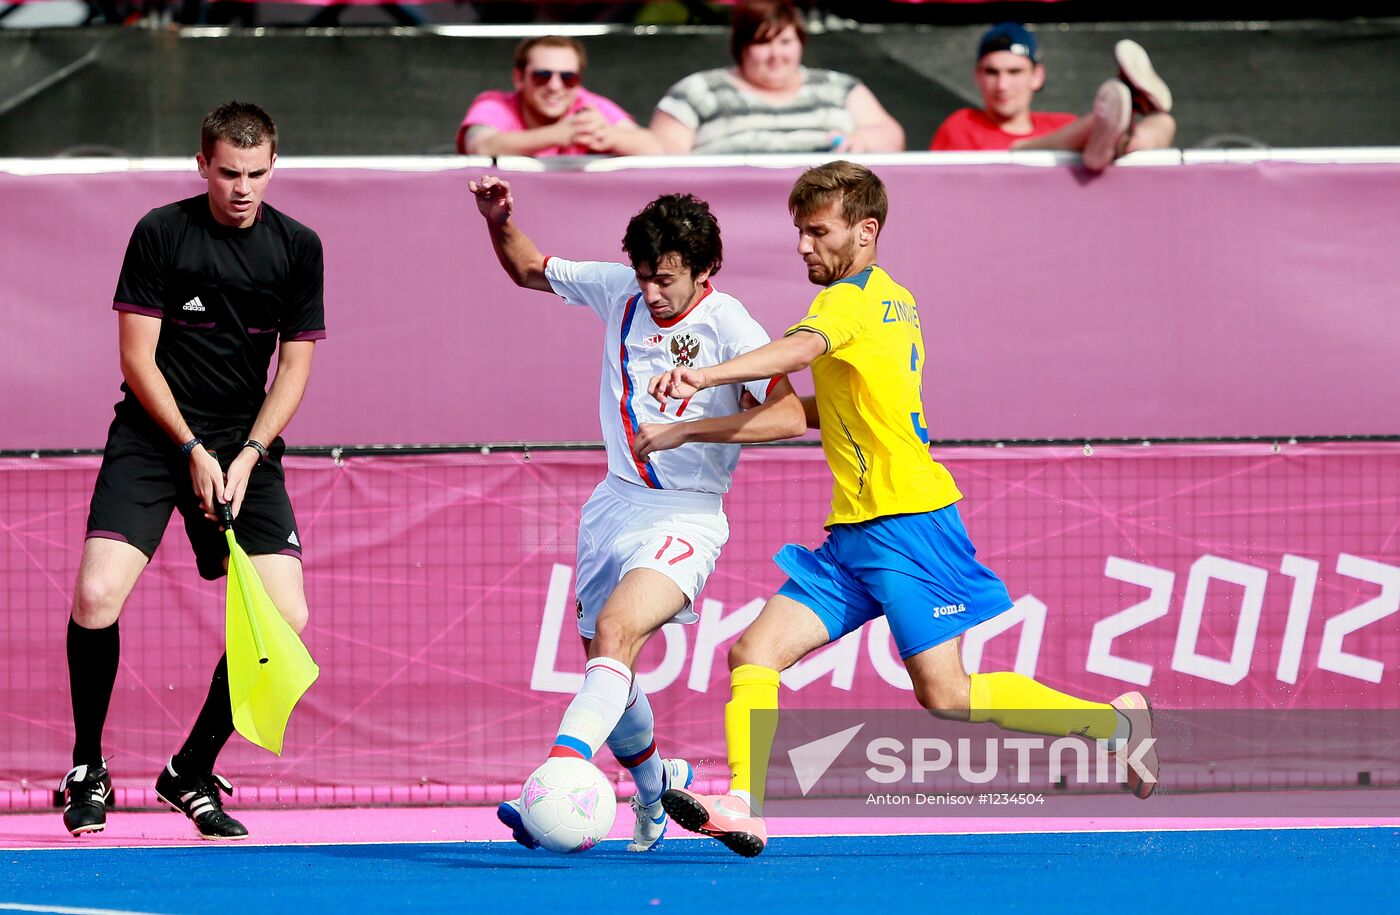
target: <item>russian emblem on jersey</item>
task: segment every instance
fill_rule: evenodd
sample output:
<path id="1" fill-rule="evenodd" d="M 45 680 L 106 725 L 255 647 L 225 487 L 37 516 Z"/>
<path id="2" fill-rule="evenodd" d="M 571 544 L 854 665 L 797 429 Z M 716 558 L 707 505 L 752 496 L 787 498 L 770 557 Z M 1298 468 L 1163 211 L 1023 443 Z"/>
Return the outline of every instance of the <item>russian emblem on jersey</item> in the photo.
<path id="1" fill-rule="evenodd" d="M 673 359 L 674 364 L 678 366 L 693 367 L 701 349 L 701 340 L 692 333 L 686 332 L 675 335 L 671 338 L 669 346 Z"/>

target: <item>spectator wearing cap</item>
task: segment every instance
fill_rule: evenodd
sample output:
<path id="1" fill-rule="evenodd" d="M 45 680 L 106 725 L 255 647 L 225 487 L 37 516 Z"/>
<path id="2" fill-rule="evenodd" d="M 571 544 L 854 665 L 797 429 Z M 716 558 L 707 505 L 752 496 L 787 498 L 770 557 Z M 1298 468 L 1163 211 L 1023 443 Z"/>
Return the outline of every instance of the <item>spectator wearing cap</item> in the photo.
<path id="1" fill-rule="evenodd" d="M 516 48 L 513 63 L 514 92 L 490 90 L 476 96 L 457 131 L 457 152 L 493 156 L 632 155 L 660 152 L 658 143 L 647 131 L 639 127 L 623 109 L 610 100 L 581 86 L 587 60 L 583 46 L 571 37 L 541 36 L 523 40 Z"/>
<path id="2" fill-rule="evenodd" d="M 1170 113 L 1172 102 L 1170 90 L 1155 71 L 1145 50 L 1133 40 L 1118 40 L 1114 53 L 1119 75 L 1100 85 L 1090 113 L 1082 115 L 1032 111 L 1033 96 L 1044 86 L 1046 75 L 1035 36 L 1019 23 L 1002 23 L 985 32 L 979 44 L 974 77 L 985 104 L 982 109 L 963 108 L 949 116 L 936 131 L 930 150 L 980 150 L 1045 149 L 1081 152 L 1086 169 L 1099 173 L 1120 156 L 1137 150 L 1170 147 L 1177 126 Z"/>
<path id="3" fill-rule="evenodd" d="M 648 129 L 657 137 L 666 152 L 704 154 L 802 152 L 888 152 L 904 150 L 904 131 L 861 80 L 845 73 L 801 66 L 807 35 L 800 15 L 789 0 L 741 0 L 732 10 L 730 48 L 736 66 L 695 72 L 672 86 L 657 105 Z"/>

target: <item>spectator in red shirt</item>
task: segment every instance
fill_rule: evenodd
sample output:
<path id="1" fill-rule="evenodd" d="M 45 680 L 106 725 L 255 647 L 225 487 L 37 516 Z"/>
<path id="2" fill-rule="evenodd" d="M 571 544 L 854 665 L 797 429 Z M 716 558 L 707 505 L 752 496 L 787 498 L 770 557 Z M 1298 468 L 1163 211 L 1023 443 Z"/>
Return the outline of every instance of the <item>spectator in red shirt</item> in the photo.
<path id="1" fill-rule="evenodd" d="M 929 148 L 933 150 L 983 150 L 1042 149 L 1080 151 L 1087 170 L 1100 172 L 1120 156 L 1136 150 L 1169 147 L 1174 138 L 1176 125 L 1171 115 L 1171 91 L 1153 69 L 1147 54 L 1136 42 L 1121 39 L 1114 48 L 1119 75 L 1102 84 L 1096 94 L 1092 112 L 1082 115 L 1031 111 L 1034 95 L 1044 84 L 1046 76 L 1034 35 L 1018 23 L 1001 23 L 985 33 L 979 45 L 975 79 L 984 101 L 983 109 L 964 108 L 951 114 L 939 127 Z"/>
<path id="2" fill-rule="evenodd" d="M 523 40 L 516 48 L 513 65 L 514 92 L 490 90 L 476 96 L 456 134 L 458 153 L 495 156 L 604 155 L 633 155 L 661 152 L 659 143 L 614 102 L 581 87 L 587 61 L 583 46 L 571 37 L 541 36 Z"/>

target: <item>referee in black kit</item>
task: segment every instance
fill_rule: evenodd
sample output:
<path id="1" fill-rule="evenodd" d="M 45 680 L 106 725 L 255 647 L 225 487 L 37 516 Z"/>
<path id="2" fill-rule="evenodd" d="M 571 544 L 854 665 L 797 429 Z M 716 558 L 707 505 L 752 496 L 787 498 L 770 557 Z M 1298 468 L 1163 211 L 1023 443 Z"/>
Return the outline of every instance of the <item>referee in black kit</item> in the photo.
<path id="1" fill-rule="evenodd" d="M 230 503 L 238 522 L 238 535 L 273 601 L 298 633 L 308 620 L 300 558 L 302 546 L 283 477 L 281 432 L 299 406 L 310 372 L 315 341 L 325 338 L 322 249 L 318 234 L 262 202 L 276 162 L 277 134 L 273 120 L 257 105 L 229 101 L 207 114 L 202 124 L 198 170 L 208 192 L 151 211 L 138 222 L 127 248 L 115 295 L 124 398 L 116 406 L 92 500 L 66 644 L 75 732 L 71 771 L 63 779 L 65 828 L 75 836 L 104 829 L 112 786 L 102 749 L 102 735 L 119 661 L 118 617 L 140 574 L 154 554 L 174 508 L 179 510 L 202 577 L 211 581 L 225 575 L 227 546 L 216 519 L 218 502 Z M 207 699 L 186 741 L 154 782 L 159 798 L 186 814 L 204 839 L 243 839 L 248 830 L 223 810 L 219 791 L 232 794 L 230 783 L 213 773 L 215 758 L 233 732 L 226 658 L 217 661 Z M 270 390 L 266 374 L 275 351 L 278 365 Z"/>

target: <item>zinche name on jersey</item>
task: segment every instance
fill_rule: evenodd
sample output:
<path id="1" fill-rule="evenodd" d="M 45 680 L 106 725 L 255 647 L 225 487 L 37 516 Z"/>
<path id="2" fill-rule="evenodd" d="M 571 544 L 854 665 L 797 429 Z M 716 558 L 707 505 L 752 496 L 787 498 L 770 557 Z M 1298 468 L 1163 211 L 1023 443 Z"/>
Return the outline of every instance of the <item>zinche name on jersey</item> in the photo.
<path id="1" fill-rule="evenodd" d="M 786 332 L 813 331 L 825 338 L 828 351 L 811 365 L 822 434 L 822 444 L 834 477 L 832 508 L 826 524 L 856 523 L 890 515 L 935 511 L 957 502 L 961 497 L 950 473 L 930 456 L 921 393 L 925 356 L 918 312 L 912 294 L 892 280 L 880 267 L 874 266 L 826 287 L 815 298 L 806 317 Z"/>
<path id="2" fill-rule="evenodd" d="M 680 317 L 660 324 L 654 320 L 641 295 L 633 268 L 617 263 L 572 261 L 549 256 L 544 272 L 554 291 L 568 303 L 589 307 L 605 324 L 599 404 L 600 423 L 611 475 L 656 490 L 682 490 L 718 494 L 727 493 L 739 454 L 739 445 L 689 443 L 672 450 L 653 453 L 647 463 L 635 459 L 631 448 L 640 423 L 668 423 L 739 412 L 742 392 L 747 390 L 762 403 L 772 383 L 769 379 L 703 390 L 690 399 L 668 401 L 664 410 L 646 393 L 650 378 L 679 366 L 702 368 L 717 364 L 769 343 L 768 335 L 738 300 L 707 285 L 699 301 Z"/>

